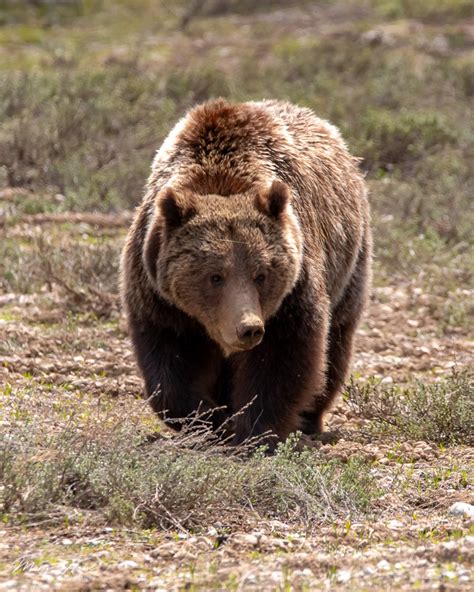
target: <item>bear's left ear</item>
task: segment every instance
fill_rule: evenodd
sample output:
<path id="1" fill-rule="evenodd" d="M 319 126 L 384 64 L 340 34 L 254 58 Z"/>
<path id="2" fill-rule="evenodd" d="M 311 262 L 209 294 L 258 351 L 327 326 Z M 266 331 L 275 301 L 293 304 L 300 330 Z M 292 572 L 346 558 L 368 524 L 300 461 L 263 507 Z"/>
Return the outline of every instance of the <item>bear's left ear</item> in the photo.
<path id="1" fill-rule="evenodd" d="M 256 200 L 256 206 L 258 210 L 274 219 L 279 219 L 286 209 L 290 201 L 290 190 L 286 184 L 278 180 L 274 180 L 269 188 L 258 194 Z"/>
<path id="2" fill-rule="evenodd" d="M 191 196 L 185 193 L 177 194 L 171 187 L 167 187 L 159 194 L 157 203 L 159 212 L 166 225 L 168 230 L 177 228 L 182 225 L 194 216 L 196 212 L 195 206 Z"/>

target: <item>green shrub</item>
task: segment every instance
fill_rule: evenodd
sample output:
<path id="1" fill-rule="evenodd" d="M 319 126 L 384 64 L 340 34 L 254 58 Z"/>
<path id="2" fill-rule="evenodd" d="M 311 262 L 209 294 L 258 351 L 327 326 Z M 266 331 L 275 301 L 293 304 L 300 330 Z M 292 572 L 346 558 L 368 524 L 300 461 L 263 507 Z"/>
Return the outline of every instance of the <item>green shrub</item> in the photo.
<path id="1" fill-rule="evenodd" d="M 449 144 L 456 144 L 458 138 L 455 131 L 443 114 L 435 112 L 414 112 L 406 111 L 399 114 L 386 111 L 369 111 L 364 122 L 365 146 L 363 150 L 363 155 L 368 166 L 372 168 L 402 163 L 408 161 L 412 161 L 426 156 L 432 149 Z"/>
<path id="2" fill-rule="evenodd" d="M 102 238 L 91 240 L 86 239 L 78 240 L 60 229 L 39 233 L 30 240 L 22 241 L 6 239 L 0 243 L 0 287 L 2 291 L 26 293 L 39 292 L 45 287 L 57 286 L 63 289 L 67 295 L 78 300 L 77 305 L 83 299 L 87 302 L 88 297 L 103 293 L 105 300 L 109 294 L 117 293 L 117 284 L 120 244 L 107 238 Z"/>
<path id="3" fill-rule="evenodd" d="M 410 439 L 430 441 L 439 444 L 457 444 L 474 445 L 474 437 L 472 429 L 474 422 L 474 377 L 465 372 L 455 372 L 449 377 L 432 384 L 417 383 L 414 387 L 408 386 L 385 385 L 377 381 L 358 382 L 352 381 L 347 387 L 345 398 L 356 412 L 362 417 L 371 420 L 374 430 L 393 432 L 399 437 Z"/>
<path id="4" fill-rule="evenodd" d="M 401 18 L 420 19 L 438 22 L 454 21 L 460 19 L 472 16 L 473 12 L 472 3 L 470 0 L 373 0 L 374 7 L 381 16 L 395 18 Z"/>
<path id="5" fill-rule="evenodd" d="M 47 393 L 13 390 L 7 385 L 9 391 L 1 398 L 0 409 L 5 420 L 0 425 L 0 514 L 25 520 L 45 513 L 62 516 L 75 509 L 92 510 L 119 524 L 132 524 L 149 527 L 199 529 L 217 521 L 234 520 L 236 515 L 251 512 L 262 517 L 292 521 L 310 529 L 320 522 L 368 513 L 378 491 L 368 465 L 355 458 L 347 462 L 329 461 L 313 450 L 296 451 L 297 437 L 290 438 L 271 458 L 258 451 L 248 458 L 240 451 L 218 443 L 207 426 L 194 423 L 198 433 L 186 432 L 174 438 L 163 437 L 152 443 L 147 442 L 147 428 L 143 421 L 144 412 L 114 415 L 110 405 L 93 403 L 86 397 L 71 397 L 62 403 Z M 42 410 L 42 414 L 30 412 L 32 397 Z"/>

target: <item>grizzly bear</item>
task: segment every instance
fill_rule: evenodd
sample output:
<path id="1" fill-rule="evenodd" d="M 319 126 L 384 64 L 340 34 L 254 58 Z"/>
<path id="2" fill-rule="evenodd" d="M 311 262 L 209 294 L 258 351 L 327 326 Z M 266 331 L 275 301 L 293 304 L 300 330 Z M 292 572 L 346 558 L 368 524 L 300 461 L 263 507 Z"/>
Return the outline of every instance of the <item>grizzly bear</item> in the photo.
<path id="1" fill-rule="evenodd" d="M 215 429 L 230 424 L 234 445 L 264 435 L 271 450 L 297 428 L 309 435 L 322 431 L 322 416 L 340 389 L 347 374 L 352 351 L 354 334 L 366 301 L 370 279 L 371 237 L 366 187 L 355 158 L 350 155 L 337 129 L 308 110 L 278 100 L 234 104 L 218 98 L 193 108 L 174 127 L 156 154 L 143 202 L 138 209 L 122 255 L 121 290 L 132 342 L 152 408 L 176 430 L 195 412 L 207 414 Z"/>

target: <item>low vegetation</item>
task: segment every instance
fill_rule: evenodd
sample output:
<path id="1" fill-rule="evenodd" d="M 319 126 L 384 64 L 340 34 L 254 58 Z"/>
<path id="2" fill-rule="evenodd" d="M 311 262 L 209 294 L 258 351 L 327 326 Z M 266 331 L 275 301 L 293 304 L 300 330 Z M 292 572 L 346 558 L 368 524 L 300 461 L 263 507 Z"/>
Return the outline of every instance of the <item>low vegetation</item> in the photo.
<path id="1" fill-rule="evenodd" d="M 296 452 L 297 436 L 281 446 L 274 457 L 266 457 L 264 450 L 232 449 L 218 442 L 205 422 L 196 417 L 193 428 L 175 438 L 163 436 L 150 441 L 150 426 L 144 423 L 145 410 L 127 417 L 117 417 L 106 402 L 98 404 L 81 395 L 60 401 L 51 398 L 48 389 L 42 394 L 25 391 L 19 392 L 6 385 L 2 398 L 2 416 L 4 421 L 0 429 L 0 507 L 4 523 L 23 523 L 50 515 L 61 522 L 77 509 L 94 511 L 104 515 L 111 523 L 169 528 L 202 530 L 215 520 L 251 511 L 262 518 L 274 518 L 313 527 L 319 522 L 369 510 L 371 501 L 377 492 L 375 483 L 363 461 L 355 458 L 345 464 L 326 460 L 310 449 Z M 29 406 L 33 397 L 41 412 L 40 416 Z"/>
<path id="2" fill-rule="evenodd" d="M 412 386 L 400 386 L 373 381 L 359 382 L 352 380 L 348 386 L 345 395 L 348 402 L 355 410 L 360 417 L 370 420 L 370 428 L 383 432 L 394 433 L 397 437 L 411 440 L 432 442 L 436 444 L 451 445 L 456 443 L 474 445 L 474 436 L 472 428 L 474 424 L 474 379 L 467 371 L 461 372 L 454 371 L 452 375 L 438 382 L 427 384 L 419 382 Z"/>

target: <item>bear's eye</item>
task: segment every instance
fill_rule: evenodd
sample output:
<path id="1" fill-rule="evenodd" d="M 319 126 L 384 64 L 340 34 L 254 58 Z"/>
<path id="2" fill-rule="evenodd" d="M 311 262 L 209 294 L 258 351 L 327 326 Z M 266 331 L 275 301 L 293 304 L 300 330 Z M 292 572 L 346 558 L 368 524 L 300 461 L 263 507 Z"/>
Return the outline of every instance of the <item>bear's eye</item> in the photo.
<path id="1" fill-rule="evenodd" d="M 224 280 L 223 276 L 219 274 L 213 274 L 210 279 L 212 285 L 216 286 L 220 286 L 223 284 Z"/>
<path id="2" fill-rule="evenodd" d="M 261 273 L 255 277 L 255 283 L 259 285 L 263 285 L 266 279 L 266 278 L 265 274 Z"/>

